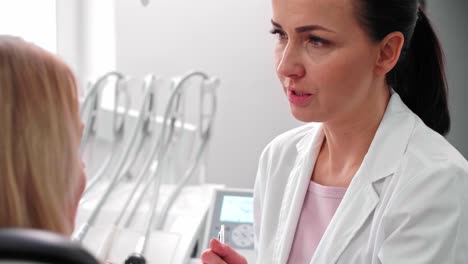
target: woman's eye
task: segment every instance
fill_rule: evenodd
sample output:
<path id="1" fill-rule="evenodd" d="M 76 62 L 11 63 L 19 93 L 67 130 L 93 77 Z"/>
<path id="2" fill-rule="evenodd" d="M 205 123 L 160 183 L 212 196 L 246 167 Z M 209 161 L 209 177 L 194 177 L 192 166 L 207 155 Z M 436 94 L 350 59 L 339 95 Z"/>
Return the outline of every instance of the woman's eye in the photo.
<path id="1" fill-rule="evenodd" d="M 285 33 L 280 30 L 276 29 L 272 29 L 270 32 L 271 34 L 276 35 L 278 36 L 276 37 L 280 40 L 283 40 L 287 38 L 285 34 Z"/>
<path id="2" fill-rule="evenodd" d="M 308 42 L 317 47 L 322 47 L 328 45 L 329 43 L 328 41 L 323 39 L 319 37 L 313 36 L 309 36 L 308 38 Z"/>

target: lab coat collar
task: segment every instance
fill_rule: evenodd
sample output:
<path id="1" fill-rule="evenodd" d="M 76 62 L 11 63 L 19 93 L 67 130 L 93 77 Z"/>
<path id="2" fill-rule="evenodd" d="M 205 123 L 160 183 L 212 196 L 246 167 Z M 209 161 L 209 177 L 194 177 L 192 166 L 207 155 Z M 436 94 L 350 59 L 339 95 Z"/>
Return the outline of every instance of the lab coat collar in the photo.
<path id="1" fill-rule="evenodd" d="M 398 94 L 392 90 L 392 94 L 381 122 L 363 162 L 366 166 L 372 176 L 368 180 L 374 182 L 392 174 L 396 169 L 399 163 L 399 160 L 404 152 L 408 143 L 414 123 L 414 115 L 403 102 Z M 316 147 L 320 148 L 324 137 L 321 123 L 316 123 L 313 127 L 314 131 L 306 135 L 295 145 L 298 153 L 298 159 L 302 159 L 308 155 L 315 153 Z M 315 163 L 315 159 L 311 159 L 312 162 Z"/>
<path id="2" fill-rule="evenodd" d="M 380 198 L 373 184 L 382 179 L 393 175 L 398 167 L 405 152 L 411 135 L 415 126 L 416 116 L 406 107 L 397 93 L 393 93 L 387 106 L 386 111 L 367 153 L 361 165 L 352 180 L 343 199 L 322 238 L 312 259 L 311 264 L 326 263 L 336 263 L 343 252 L 368 218 L 372 213 L 379 202 Z"/>
<path id="3" fill-rule="evenodd" d="M 415 126 L 416 116 L 403 102 L 397 93 L 393 93 L 388 104 L 386 111 L 363 162 L 361 166 L 367 170 L 370 182 L 375 182 L 394 173 L 399 165 L 408 144 L 411 135 Z"/>
<path id="4" fill-rule="evenodd" d="M 361 166 L 353 178 L 341 203 L 321 240 L 311 263 L 335 263 L 356 233 L 376 207 L 380 199 L 378 194 L 373 187 L 373 183 L 379 180 L 392 175 L 395 171 L 399 164 L 407 145 L 415 123 L 415 117 L 401 100 L 397 93 L 392 93 L 384 116 Z M 296 146 L 298 152 L 294 166 L 289 176 L 280 211 L 280 219 L 276 236 L 275 260 L 279 263 L 287 263 L 308 185 L 324 137 L 321 125 L 314 125 L 309 134 L 303 137 Z"/>
<path id="5" fill-rule="evenodd" d="M 274 263 L 286 263 L 288 259 L 295 234 L 298 220 L 301 212 L 302 206 L 309 183 L 315 162 L 324 138 L 323 132 L 321 128 L 321 124 L 313 124 L 310 132 L 301 139 L 296 145 L 298 153 L 296 157 L 295 164 L 289 175 L 279 214 L 279 220 L 274 245 L 273 257 Z"/>

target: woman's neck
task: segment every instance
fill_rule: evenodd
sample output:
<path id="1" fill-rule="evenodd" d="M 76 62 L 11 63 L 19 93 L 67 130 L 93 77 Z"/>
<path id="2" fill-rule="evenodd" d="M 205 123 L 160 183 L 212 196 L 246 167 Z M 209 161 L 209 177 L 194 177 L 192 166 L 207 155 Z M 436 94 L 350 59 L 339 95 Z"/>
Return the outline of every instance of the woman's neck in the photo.
<path id="1" fill-rule="evenodd" d="M 383 91 L 368 99 L 369 104 L 363 104 L 357 109 L 346 116 L 339 119 L 327 121 L 323 123 L 323 129 L 325 137 L 317 162 L 318 168 L 318 172 L 314 170 L 313 180 L 326 185 L 337 186 L 348 186 L 352 178 L 360 166 L 368 150 L 381 121 L 385 112 L 390 96 L 390 91 L 386 88 L 382 87 Z"/>

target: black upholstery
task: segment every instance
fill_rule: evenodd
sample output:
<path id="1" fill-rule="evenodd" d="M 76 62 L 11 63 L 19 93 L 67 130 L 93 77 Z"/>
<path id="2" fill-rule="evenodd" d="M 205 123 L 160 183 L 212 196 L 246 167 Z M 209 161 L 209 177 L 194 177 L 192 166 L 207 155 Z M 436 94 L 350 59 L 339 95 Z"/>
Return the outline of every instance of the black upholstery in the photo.
<path id="1" fill-rule="evenodd" d="M 5 261 L 21 261 L 56 264 L 97 264 L 99 263 L 91 254 L 78 244 L 71 241 L 66 237 L 59 235 L 55 233 L 32 229 L 0 228 L 0 263 L 8 263 Z"/>

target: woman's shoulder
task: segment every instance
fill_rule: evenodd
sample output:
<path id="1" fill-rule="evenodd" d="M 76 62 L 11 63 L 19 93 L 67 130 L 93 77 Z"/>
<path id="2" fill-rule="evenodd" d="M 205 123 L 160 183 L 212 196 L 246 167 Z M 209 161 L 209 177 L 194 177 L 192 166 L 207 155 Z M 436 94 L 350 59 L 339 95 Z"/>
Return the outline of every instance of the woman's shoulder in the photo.
<path id="1" fill-rule="evenodd" d="M 420 164 L 426 167 L 432 167 L 431 164 L 437 166 L 442 165 L 445 167 L 448 165 L 459 166 L 468 168 L 466 159 L 460 154 L 458 150 L 447 141 L 447 139 L 426 125 L 422 119 L 407 107 L 396 93 L 395 93 L 390 101 L 389 106 L 394 115 L 403 113 L 407 117 L 406 120 L 412 120 L 411 123 L 412 128 L 410 131 L 408 143 L 405 152 L 405 158 L 411 160 L 411 164 L 415 165 Z M 391 129 L 401 129 L 400 125 L 407 123 L 402 116 L 398 116 L 402 121 L 395 126 L 391 127 Z"/>
<path id="2" fill-rule="evenodd" d="M 425 125 L 422 120 L 418 119 L 413 132 L 410 138 L 405 152 L 400 164 L 400 167 L 396 175 L 398 183 L 396 189 L 404 190 L 405 189 L 414 191 L 425 188 L 426 184 L 445 186 L 447 188 L 438 189 L 439 194 L 451 192 L 454 196 L 458 187 L 468 188 L 468 163 L 455 147 L 450 144 L 445 138 Z"/>
<path id="3" fill-rule="evenodd" d="M 457 168 L 466 171 L 468 177 L 468 162 L 464 157 L 453 145 L 449 143 L 447 139 L 438 133 L 426 126 L 422 120 L 418 119 L 413 133 L 409 141 L 406 153 L 407 158 L 410 159 L 413 164 L 420 164 L 421 168 L 435 168 L 439 167 L 450 168 Z"/>
<path id="4" fill-rule="evenodd" d="M 452 217 L 456 219 L 462 215 L 463 221 L 468 220 L 468 196 L 467 192 L 468 186 L 468 162 L 445 138 L 425 125 L 419 118 L 415 124 L 414 129 L 407 145 L 406 150 L 401 159 L 398 166 L 393 174 L 380 183 L 378 190 L 380 197 L 391 197 L 380 204 L 385 211 L 386 223 L 397 230 L 401 224 L 410 226 L 414 224 L 422 225 L 424 223 L 408 223 L 410 217 L 414 222 L 425 218 L 425 224 L 431 224 Z M 401 217 L 409 217 L 404 222 Z M 464 232 L 468 232 L 468 224 L 466 227 Z"/>

